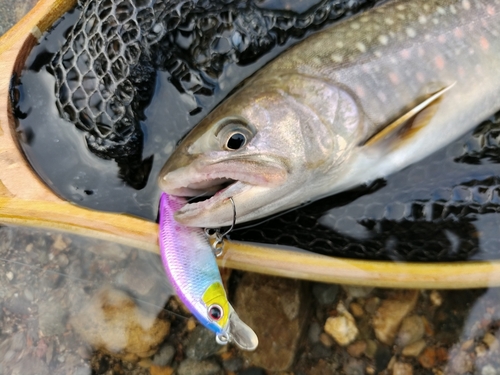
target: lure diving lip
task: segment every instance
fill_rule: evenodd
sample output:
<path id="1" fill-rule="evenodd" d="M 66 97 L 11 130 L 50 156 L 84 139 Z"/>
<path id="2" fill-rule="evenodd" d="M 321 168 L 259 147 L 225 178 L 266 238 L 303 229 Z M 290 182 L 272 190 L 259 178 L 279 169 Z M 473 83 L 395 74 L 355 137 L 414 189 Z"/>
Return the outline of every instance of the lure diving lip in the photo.
<path id="1" fill-rule="evenodd" d="M 242 349 L 247 350 L 255 350 L 258 344 L 258 339 L 254 331 L 240 319 L 227 299 L 213 251 L 202 229 L 182 226 L 174 220 L 174 213 L 185 204 L 185 199 L 168 195 L 163 193 L 160 200 L 159 243 L 161 256 L 166 273 L 178 296 L 186 306 L 203 325 L 215 333 L 217 342 L 222 345 L 232 342 Z"/>

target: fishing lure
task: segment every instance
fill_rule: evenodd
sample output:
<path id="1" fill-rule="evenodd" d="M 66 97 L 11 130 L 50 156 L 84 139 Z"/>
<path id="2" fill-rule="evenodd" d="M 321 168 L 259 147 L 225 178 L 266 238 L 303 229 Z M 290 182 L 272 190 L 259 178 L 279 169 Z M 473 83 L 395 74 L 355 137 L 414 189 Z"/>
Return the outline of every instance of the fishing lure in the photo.
<path id="1" fill-rule="evenodd" d="M 233 342 L 243 350 L 254 350 L 258 344 L 258 339 L 253 330 L 240 319 L 227 299 L 213 251 L 203 230 L 199 228 L 187 227 L 178 224 L 174 218 L 174 213 L 185 204 L 185 199 L 163 193 L 160 200 L 159 243 L 161 256 L 166 273 L 180 299 L 199 321 L 206 327 L 216 333 L 216 341 L 222 345 Z"/>

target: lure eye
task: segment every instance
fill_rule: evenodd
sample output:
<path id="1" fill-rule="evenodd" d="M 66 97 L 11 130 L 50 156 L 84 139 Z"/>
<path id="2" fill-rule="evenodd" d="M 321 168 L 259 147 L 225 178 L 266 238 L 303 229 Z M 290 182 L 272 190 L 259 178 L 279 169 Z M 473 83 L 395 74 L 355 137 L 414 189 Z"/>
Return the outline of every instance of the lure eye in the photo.
<path id="1" fill-rule="evenodd" d="M 226 148 L 230 150 L 235 150 L 239 149 L 245 145 L 247 141 L 245 134 L 237 132 L 231 134 L 227 140 L 226 144 Z"/>
<path id="2" fill-rule="evenodd" d="M 217 304 L 214 304 L 208 307 L 208 313 L 209 317 L 211 320 L 216 322 L 220 320 L 223 316 L 223 310 L 221 306 Z"/>

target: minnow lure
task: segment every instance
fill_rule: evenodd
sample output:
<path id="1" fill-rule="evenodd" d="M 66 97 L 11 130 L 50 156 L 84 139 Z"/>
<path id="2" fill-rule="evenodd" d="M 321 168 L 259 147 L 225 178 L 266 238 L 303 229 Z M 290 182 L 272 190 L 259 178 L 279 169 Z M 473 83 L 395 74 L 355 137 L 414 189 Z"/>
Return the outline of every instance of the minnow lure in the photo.
<path id="1" fill-rule="evenodd" d="M 174 213 L 186 203 L 185 199 L 162 194 L 160 201 L 159 242 L 161 256 L 166 273 L 180 299 L 199 321 L 204 326 L 216 333 L 216 340 L 221 345 L 233 342 L 243 350 L 254 350 L 258 344 L 258 339 L 253 330 L 240 319 L 228 301 L 212 248 L 202 229 L 182 226 L 174 220 Z"/>

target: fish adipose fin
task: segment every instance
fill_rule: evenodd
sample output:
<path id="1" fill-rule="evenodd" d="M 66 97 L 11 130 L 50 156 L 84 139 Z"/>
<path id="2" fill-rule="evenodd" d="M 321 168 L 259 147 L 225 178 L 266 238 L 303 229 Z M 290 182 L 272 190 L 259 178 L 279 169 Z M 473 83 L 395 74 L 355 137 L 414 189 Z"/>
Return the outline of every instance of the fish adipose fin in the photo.
<path id="1" fill-rule="evenodd" d="M 444 94 L 452 88 L 456 82 L 434 93 L 417 105 L 365 141 L 359 146 L 371 146 L 390 143 L 393 148 L 397 148 L 407 140 L 412 138 L 417 132 L 425 127 L 436 113 Z"/>

